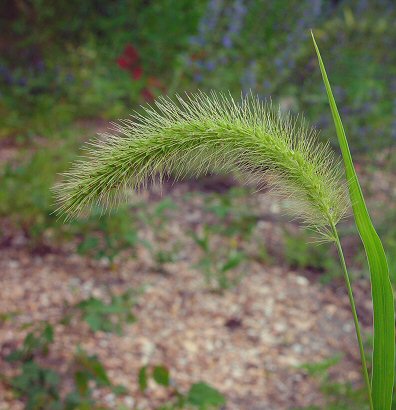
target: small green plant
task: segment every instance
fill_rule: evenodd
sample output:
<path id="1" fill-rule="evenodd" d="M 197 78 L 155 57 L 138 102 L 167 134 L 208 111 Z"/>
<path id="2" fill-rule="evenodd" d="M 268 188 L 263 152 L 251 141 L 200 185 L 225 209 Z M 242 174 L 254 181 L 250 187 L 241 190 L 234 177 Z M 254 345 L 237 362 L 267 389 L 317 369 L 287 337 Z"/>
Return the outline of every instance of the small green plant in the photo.
<path id="1" fill-rule="evenodd" d="M 257 216 L 246 202 L 247 189 L 232 188 L 223 194 L 214 194 L 210 196 L 204 206 L 205 211 L 214 215 L 219 222 L 220 223 L 209 224 L 207 228 L 215 233 L 227 236 L 234 236 L 238 235 L 241 239 L 246 240 L 250 239 L 253 230 L 257 222 Z"/>
<path id="2" fill-rule="evenodd" d="M 229 172 L 261 182 L 265 181 L 275 191 L 291 200 L 293 214 L 319 234 L 322 240 L 334 243 L 338 252 L 348 293 L 355 325 L 370 410 L 390 410 L 394 376 L 394 301 L 385 254 L 380 240 L 371 222 L 353 164 L 344 130 L 317 46 L 314 41 L 342 153 L 346 178 L 344 182 L 342 165 L 328 146 L 319 143 L 314 132 L 301 122 L 282 115 L 252 96 L 247 96 L 238 101 L 229 96 L 214 93 L 178 96 L 176 102 L 166 98 L 159 98 L 154 105 L 146 107 L 144 116 L 137 114 L 134 120 L 123 120 L 114 126 L 115 135 L 106 135 L 92 144 L 87 157 L 75 164 L 55 190 L 59 205 L 58 212 L 69 218 L 95 203 L 109 207 L 125 198 L 125 192 L 130 189 L 140 190 L 159 177 L 160 181 L 168 175 L 179 178 Z M 370 269 L 374 310 L 374 343 L 371 381 L 369 376 L 353 293 L 340 239 L 336 225 L 348 210 L 348 191 L 359 233 L 364 245 Z"/>
<path id="3" fill-rule="evenodd" d="M 312 406 L 295 409 L 292 410 L 364 410 L 369 408 L 366 397 L 366 393 L 364 388 L 357 388 L 348 382 L 338 382 L 333 380 L 330 373 L 331 368 L 339 363 L 341 358 L 338 354 L 337 356 L 331 357 L 320 362 L 303 364 L 301 367 L 311 378 L 313 378 L 319 382 L 320 389 L 325 399 L 325 405 L 321 406 Z"/>
<path id="4" fill-rule="evenodd" d="M 100 299 L 93 297 L 82 301 L 75 306 L 81 311 L 82 318 L 89 326 L 92 331 L 114 332 L 118 334 L 122 334 L 122 327 L 124 323 L 132 323 L 136 321 L 136 316 L 131 312 L 136 302 L 136 292 L 129 290 L 120 295 L 112 295 L 109 303 L 106 303 Z"/>
<path id="5" fill-rule="evenodd" d="M 37 356 L 45 356 L 49 353 L 49 349 L 54 339 L 54 330 L 52 325 L 44 322 L 36 325 L 26 336 L 21 347 L 14 350 L 6 357 L 7 361 L 13 363 L 14 366 L 20 366 L 20 372 L 10 380 L 8 382 L 12 389 L 21 397 L 25 399 L 26 403 L 25 410 L 33 410 L 45 408 L 52 410 L 56 409 L 60 399 L 59 392 L 59 387 L 60 379 L 58 374 L 51 369 L 43 367 L 36 362 Z"/>
<path id="6" fill-rule="evenodd" d="M 22 364 L 20 373 L 11 380 L 10 385 L 18 395 L 26 400 L 25 410 L 32 410 L 45 409 L 54 410 L 58 408 L 60 403 L 59 388 L 60 379 L 58 374 L 54 371 L 50 369 L 42 367 L 34 361 L 29 361 Z"/>
<path id="7" fill-rule="evenodd" d="M 125 387 L 121 385 L 116 385 L 112 383 L 105 368 L 96 355 L 90 355 L 82 349 L 78 348 L 74 357 L 74 376 L 75 390 L 68 395 L 65 399 L 67 403 L 74 403 L 81 406 L 81 403 L 85 401 L 93 403 L 92 392 L 92 384 L 100 388 L 107 388 L 117 395 L 124 395 L 127 391 Z"/>
<path id="8" fill-rule="evenodd" d="M 0 324 L 2 324 L 13 319 L 19 315 L 21 313 L 18 311 L 10 311 L 8 312 L 1 312 L 0 315 Z"/>
<path id="9" fill-rule="evenodd" d="M 46 355 L 49 349 L 49 345 L 53 342 L 54 338 L 54 330 L 52 325 L 46 322 L 44 322 L 35 326 L 33 330 L 27 334 L 24 340 L 21 348 L 15 350 L 9 354 L 6 358 L 7 361 L 12 362 L 18 361 L 25 362 L 31 360 L 35 355 L 39 354 Z"/>
<path id="10" fill-rule="evenodd" d="M 244 275 L 238 268 L 246 259 L 245 253 L 237 248 L 237 242 L 231 238 L 226 238 L 229 246 L 222 245 L 215 247 L 211 246 L 211 240 L 212 236 L 208 226 L 204 226 L 202 234 L 192 232 L 192 238 L 202 251 L 202 256 L 195 266 L 203 275 L 207 285 L 211 287 L 216 291 L 223 291 L 231 288 L 237 286 Z"/>
<path id="11" fill-rule="evenodd" d="M 110 215 L 105 215 L 101 218 L 97 217 L 103 213 L 102 209 L 97 208 L 90 217 L 72 224 L 71 229 L 79 238 L 79 242 L 77 248 L 79 254 L 91 256 L 97 259 L 107 258 L 111 263 L 121 251 L 126 249 L 134 251 L 138 242 L 138 238 L 136 226 L 131 218 L 132 211 L 127 208 L 123 208 Z"/>
<path id="12" fill-rule="evenodd" d="M 342 276 L 342 273 L 331 252 L 331 249 L 328 243 L 319 245 L 311 242 L 309 232 L 302 231 L 298 233 L 291 233 L 285 230 L 283 238 L 284 243 L 283 256 L 288 265 L 293 268 L 301 268 L 310 269 L 321 273 L 320 280 L 323 283 L 328 283 L 334 278 Z"/>
<path id="13" fill-rule="evenodd" d="M 105 408 L 96 404 L 92 395 L 93 387 L 107 388 L 117 395 L 123 395 L 126 391 L 123 386 L 113 384 L 110 380 L 104 367 L 96 356 L 87 354 L 83 349 L 77 349 L 70 367 L 74 369 L 73 386 L 67 395 L 60 395 L 62 377 L 58 372 L 41 364 L 39 359 L 47 355 L 54 340 L 54 330 L 52 325 L 48 323 L 39 323 L 26 336 L 21 348 L 15 349 L 5 359 L 19 367 L 19 373 L 9 380 L 5 379 L 6 383 L 15 391 L 18 396 L 24 400 L 26 410 L 62 410 L 103 409 Z"/>
<path id="14" fill-rule="evenodd" d="M 172 399 L 156 410 L 166 410 L 189 409 L 191 408 L 199 410 L 214 410 L 222 408 L 226 403 L 225 397 L 217 390 L 204 382 L 199 382 L 192 384 L 187 393 L 182 393 L 177 387 L 171 378 L 169 371 L 164 365 L 157 365 L 155 366 L 145 366 L 140 369 L 138 376 L 138 381 L 141 391 L 145 391 L 148 387 L 150 379 L 154 381 L 156 384 L 169 389 Z"/>
<path id="15" fill-rule="evenodd" d="M 152 209 L 141 209 L 138 214 L 139 218 L 146 226 L 150 227 L 151 239 L 147 238 L 139 238 L 139 242 L 147 249 L 150 254 L 154 264 L 155 269 L 160 272 L 164 272 L 164 264 L 174 262 L 177 258 L 178 244 L 171 240 L 169 240 L 169 233 L 166 228 L 169 220 L 169 214 L 173 211 L 177 210 L 177 204 L 169 198 L 165 198 L 165 199 L 156 204 Z"/>

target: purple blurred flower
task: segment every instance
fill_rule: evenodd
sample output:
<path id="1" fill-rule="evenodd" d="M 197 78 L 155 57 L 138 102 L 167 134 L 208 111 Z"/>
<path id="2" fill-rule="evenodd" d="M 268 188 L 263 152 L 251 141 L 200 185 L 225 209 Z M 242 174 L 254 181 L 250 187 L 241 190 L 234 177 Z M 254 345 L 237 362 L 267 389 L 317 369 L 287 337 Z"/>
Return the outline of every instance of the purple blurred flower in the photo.
<path id="1" fill-rule="evenodd" d="M 45 62 L 41 59 L 39 60 L 38 60 L 35 66 L 36 70 L 40 72 L 44 72 L 45 70 Z"/>
<path id="2" fill-rule="evenodd" d="M 271 90 L 272 86 L 271 82 L 268 80 L 266 79 L 264 80 L 262 85 L 264 90 L 267 91 Z"/>
<path id="3" fill-rule="evenodd" d="M 208 71 L 212 71 L 216 68 L 216 64 L 215 61 L 211 60 L 210 60 L 206 62 L 206 68 Z"/>
<path id="4" fill-rule="evenodd" d="M 194 81 L 198 83 L 201 83 L 203 81 L 203 77 L 202 74 L 198 73 L 195 73 L 194 76 Z"/>
<path id="5" fill-rule="evenodd" d="M 11 74 L 11 71 L 5 66 L 0 66 L 0 77 L 2 77 L 5 83 L 9 85 L 13 84 L 13 78 Z"/>
<path id="6" fill-rule="evenodd" d="M 229 49 L 231 48 L 233 43 L 229 35 L 226 34 L 223 38 L 222 40 L 222 44 L 225 48 Z"/>
<path id="7" fill-rule="evenodd" d="M 235 39 L 239 34 L 243 26 L 243 22 L 247 9 L 244 3 L 244 0 L 234 0 L 232 7 L 226 9 L 226 15 L 228 19 L 228 28 L 227 32 L 224 36 L 222 42 L 223 46 L 228 49 L 232 47 L 233 43 L 233 39 Z"/>
<path id="8" fill-rule="evenodd" d="M 321 16 L 324 12 L 323 10 L 325 6 L 329 8 L 329 3 L 324 0 L 311 0 L 308 2 L 301 2 L 301 7 L 296 12 L 297 23 L 288 34 L 286 37 L 285 46 L 275 62 L 279 75 L 284 74 L 287 69 L 293 70 L 296 64 L 299 45 L 305 41 L 309 34 L 309 29 L 314 26 L 319 16 Z"/>
<path id="9" fill-rule="evenodd" d="M 230 20 L 229 29 L 229 33 L 234 34 L 238 34 L 240 31 L 242 27 L 243 23 L 243 19 L 247 11 L 246 7 L 243 0 L 235 0 L 231 8 L 230 7 L 227 11 L 228 16 Z"/>
<path id="10" fill-rule="evenodd" d="M 198 35 L 191 38 L 190 41 L 192 40 L 194 44 L 195 43 L 202 46 L 206 43 L 207 37 L 215 29 L 220 15 L 223 8 L 223 0 L 210 0 L 208 3 L 207 9 L 204 15 L 199 24 L 198 31 Z"/>
<path id="11" fill-rule="evenodd" d="M 17 82 L 18 84 L 19 85 L 23 87 L 25 87 L 27 84 L 28 83 L 26 78 L 24 77 L 20 77 L 22 78 L 19 78 Z"/>

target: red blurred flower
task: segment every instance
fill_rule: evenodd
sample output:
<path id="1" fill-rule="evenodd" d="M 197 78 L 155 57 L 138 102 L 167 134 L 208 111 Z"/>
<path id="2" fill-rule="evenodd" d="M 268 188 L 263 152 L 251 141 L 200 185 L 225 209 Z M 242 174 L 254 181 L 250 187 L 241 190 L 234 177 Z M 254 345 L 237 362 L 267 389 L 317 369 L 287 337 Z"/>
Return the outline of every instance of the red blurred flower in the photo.
<path id="1" fill-rule="evenodd" d="M 124 49 L 123 53 L 118 57 L 117 62 L 118 66 L 122 69 L 129 71 L 134 79 L 136 80 L 140 79 L 143 73 L 143 69 L 141 67 L 139 63 L 139 54 L 135 47 L 128 43 Z"/>
<path id="2" fill-rule="evenodd" d="M 122 54 L 117 58 L 117 63 L 120 68 L 129 72 L 131 76 L 134 80 L 139 80 L 143 75 L 143 68 L 141 67 L 139 54 L 136 48 L 132 44 L 127 44 L 124 49 Z M 164 91 L 165 87 L 163 83 L 156 77 L 152 76 L 146 76 L 145 79 L 144 84 L 145 85 L 141 84 L 140 95 L 147 101 L 153 101 L 158 90 Z"/>
<path id="3" fill-rule="evenodd" d="M 135 47 L 134 47 L 130 44 L 129 44 L 125 47 L 124 51 L 124 55 L 128 57 L 131 61 L 132 63 L 136 62 L 139 58 L 139 56 L 138 52 Z"/>
<path id="4" fill-rule="evenodd" d="M 147 101 L 153 101 L 154 99 L 154 94 L 146 87 L 142 89 L 141 94 L 143 98 Z"/>
<path id="5" fill-rule="evenodd" d="M 136 80 L 140 79 L 143 73 L 143 69 L 139 66 L 138 66 L 132 69 L 132 77 Z"/>
<path id="6" fill-rule="evenodd" d="M 122 56 L 117 59 L 117 63 L 121 69 L 125 69 L 125 70 L 129 68 L 129 63 L 127 59 L 124 57 Z"/>

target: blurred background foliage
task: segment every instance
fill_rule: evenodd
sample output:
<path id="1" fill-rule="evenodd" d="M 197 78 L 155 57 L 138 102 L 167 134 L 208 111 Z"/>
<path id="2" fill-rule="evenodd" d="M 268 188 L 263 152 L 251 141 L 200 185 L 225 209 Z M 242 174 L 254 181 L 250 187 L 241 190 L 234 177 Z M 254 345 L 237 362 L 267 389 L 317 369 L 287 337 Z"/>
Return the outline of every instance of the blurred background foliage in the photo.
<path id="1" fill-rule="evenodd" d="M 133 249 L 141 243 L 151 255 L 154 267 L 160 270 L 163 263 L 177 260 L 177 243 L 171 249 L 162 247 L 165 225 L 174 212 L 174 204 L 160 202 L 150 211 L 137 201 L 99 220 L 101 209 L 96 209 L 93 216 L 65 225 L 56 220 L 50 188 L 76 155 L 81 144 L 98 131 L 107 128 L 107 121 L 127 116 L 142 104 L 152 102 L 156 95 L 188 91 L 209 90 L 229 91 L 236 96 L 250 91 L 292 113 L 303 113 L 309 121 L 320 128 L 323 139 L 336 142 L 328 107 L 309 33 L 313 29 L 321 48 L 351 145 L 358 160 L 366 165 L 366 171 L 380 168 L 394 177 L 396 162 L 392 154 L 396 138 L 396 3 L 391 0 L 195 0 L 122 0 L 110 1 L 88 0 L 3 0 L 0 5 L 0 216 L 3 222 L 0 229 L 0 243 L 9 243 L 16 232 L 25 236 L 31 249 L 37 251 L 77 237 L 75 251 L 93 258 L 106 258 L 111 261 L 124 249 Z M 272 255 L 270 250 L 263 248 L 254 253 L 240 242 L 247 243 L 255 236 L 254 226 L 258 219 L 246 198 L 250 190 L 231 190 L 225 194 L 209 194 L 206 200 L 208 219 L 201 232 L 190 233 L 202 255 L 194 267 L 202 272 L 207 284 L 222 292 L 240 282 L 245 261 L 254 258 L 264 263 L 284 263 L 293 268 L 321 271 L 323 282 L 329 283 L 338 273 L 329 248 L 305 244 L 306 232 L 284 231 L 282 252 Z M 385 206 L 382 197 L 373 201 L 374 214 L 387 247 L 392 272 L 396 272 L 396 210 Z M 213 255 L 212 249 L 218 237 L 227 238 L 228 248 Z M 151 241 L 138 233 L 142 223 L 150 227 Z M 360 276 L 365 262 L 357 252 L 354 264 Z M 369 175 L 365 187 L 369 192 L 375 182 Z M 345 236 L 351 235 L 345 226 Z"/>
<path id="2" fill-rule="evenodd" d="M 340 106 L 344 111 L 353 147 L 360 150 L 387 144 L 395 140 L 396 82 L 396 54 L 389 51 L 395 46 L 395 4 L 391 1 L 375 0 L 324 1 L 320 0 L 297 1 L 219 0 L 203 1 L 173 0 L 151 1 L 136 0 L 68 2 L 43 0 L 21 1 L 5 0 L 2 4 L 2 29 L 0 67 L 2 134 L 46 132 L 49 138 L 55 129 L 77 118 L 97 117 L 114 118 L 128 113 L 132 106 L 159 93 L 212 88 L 230 91 L 235 94 L 251 90 L 264 98 L 271 97 L 286 110 L 305 113 L 308 118 L 326 130 L 331 126 L 324 115 L 326 104 L 308 35 L 311 28 L 315 30 L 325 52 Z M 120 60 L 127 45 L 136 52 L 136 60 L 124 66 Z"/>
<path id="3" fill-rule="evenodd" d="M 314 29 L 321 44 L 354 151 L 366 153 L 376 149 L 392 146 L 396 140 L 396 53 L 390 52 L 396 43 L 395 17 L 396 9 L 394 2 L 357 0 L 337 1 L 308 0 L 304 1 L 212 0 L 208 1 L 168 0 L 157 1 L 137 0 L 67 2 L 43 0 L 19 1 L 5 0 L 1 4 L 0 71 L 0 139 L 3 144 L 17 144 L 25 161 L 3 167 L 1 177 L 5 188 L 0 195 L 0 214 L 15 214 L 16 219 L 30 225 L 53 218 L 48 216 L 53 207 L 48 189 L 52 184 L 57 171 L 64 170 L 81 142 L 80 135 L 91 133 L 98 119 L 114 119 L 128 115 L 135 108 L 159 94 L 212 89 L 230 91 L 234 94 L 253 92 L 280 105 L 284 111 L 301 112 L 322 130 L 323 137 L 335 141 L 326 101 L 309 38 L 309 28 Z"/>

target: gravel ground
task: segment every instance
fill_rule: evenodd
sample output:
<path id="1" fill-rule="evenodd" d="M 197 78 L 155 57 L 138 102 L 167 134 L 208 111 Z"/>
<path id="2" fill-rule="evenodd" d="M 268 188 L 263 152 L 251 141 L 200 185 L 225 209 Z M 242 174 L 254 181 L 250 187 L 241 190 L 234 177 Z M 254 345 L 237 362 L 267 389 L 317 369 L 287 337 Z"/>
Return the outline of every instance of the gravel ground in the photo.
<path id="1" fill-rule="evenodd" d="M 322 403 L 318 386 L 299 366 L 307 362 L 318 362 L 342 352 L 343 358 L 333 371 L 333 375 L 360 385 L 359 359 L 347 296 L 341 281 L 324 287 L 310 274 L 279 266 L 252 261 L 244 266 L 245 277 L 238 286 L 221 294 L 210 292 L 201 277 L 192 267 L 198 252 L 191 239 L 183 236 L 187 224 L 199 224 L 203 217 L 201 209 L 206 197 L 198 195 L 188 201 L 180 199 L 189 188 L 182 185 L 169 193 L 179 206 L 176 217 L 170 221 L 167 241 L 177 237 L 184 245 L 177 261 L 166 265 L 166 273 L 154 270 L 149 256 L 144 248 L 138 248 L 135 259 L 123 254 L 113 263 L 92 260 L 75 254 L 73 243 L 41 255 L 30 252 L 24 238 L 17 238 L 0 249 L 0 313 L 16 312 L 15 317 L 2 323 L 0 331 L 0 367 L 6 376 L 14 375 L 16 370 L 3 358 L 23 340 L 27 330 L 23 330 L 23 324 L 46 319 L 55 325 L 55 341 L 49 355 L 41 360 L 65 376 L 64 389 L 68 388 L 69 362 L 78 345 L 102 360 L 112 381 L 126 385 L 130 392 L 127 397 L 115 398 L 112 394 L 96 392 L 102 401 L 111 408 L 122 402 L 129 408 L 154 409 L 168 393 L 151 385 L 145 395 L 138 391 L 137 376 L 140 366 L 162 363 L 169 367 L 174 383 L 182 390 L 187 390 L 192 383 L 202 380 L 216 387 L 227 396 L 227 410 L 280 410 Z M 125 326 L 122 336 L 100 332 L 93 334 L 85 323 L 74 317 L 68 326 L 57 323 L 70 306 L 89 296 L 106 297 L 109 290 L 118 294 L 129 288 L 143 288 L 134 311 L 138 322 Z M 370 330 L 369 302 L 360 303 L 368 298 L 368 283 L 355 283 L 359 308 L 366 331 Z M 0 409 L 22 410 L 23 405 L 4 384 L 0 389 Z M 277 243 L 277 224 L 259 220 L 261 238 L 268 243 Z M 255 195 L 254 204 L 258 213 L 279 213 L 263 195 Z"/>

